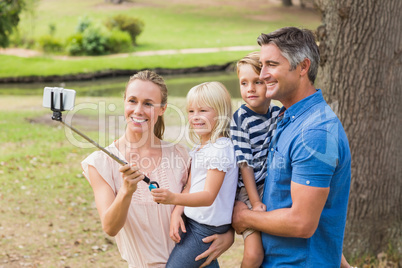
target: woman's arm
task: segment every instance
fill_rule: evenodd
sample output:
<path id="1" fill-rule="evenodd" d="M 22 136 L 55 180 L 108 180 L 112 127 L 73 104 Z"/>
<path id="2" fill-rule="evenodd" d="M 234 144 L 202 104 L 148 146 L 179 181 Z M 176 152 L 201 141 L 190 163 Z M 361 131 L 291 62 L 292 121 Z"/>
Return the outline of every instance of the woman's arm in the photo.
<path id="1" fill-rule="evenodd" d="M 205 186 L 203 191 L 192 193 L 173 193 L 166 189 L 153 189 L 152 194 L 156 202 L 164 204 L 171 204 L 191 207 L 210 206 L 214 202 L 216 197 L 218 194 L 223 182 L 225 176 L 225 172 L 215 169 L 211 169 L 207 171 Z"/>
<path id="2" fill-rule="evenodd" d="M 124 225 L 127 218 L 128 210 L 131 203 L 132 194 L 134 193 L 137 188 L 137 183 L 145 177 L 138 171 L 138 168 L 127 165 L 120 168 L 120 170 L 123 174 L 123 183 L 117 195 L 115 196 L 114 192 L 93 166 L 89 166 L 88 172 L 95 198 L 97 208 L 102 224 L 103 229 L 109 236 L 115 236 Z"/>

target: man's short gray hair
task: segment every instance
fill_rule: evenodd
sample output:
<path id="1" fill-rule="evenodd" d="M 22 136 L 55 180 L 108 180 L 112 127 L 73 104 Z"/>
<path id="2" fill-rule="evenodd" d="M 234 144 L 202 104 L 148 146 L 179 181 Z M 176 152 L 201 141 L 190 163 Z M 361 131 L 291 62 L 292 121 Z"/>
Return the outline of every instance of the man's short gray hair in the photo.
<path id="1" fill-rule="evenodd" d="M 311 64 L 308 73 L 308 77 L 313 85 L 317 75 L 320 59 L 319 50 L 315 40 L 315 37 L 312 31 L 305 29 L 300 29 L 296 27 L 284 27 L 268 34 L 261 34 L 257 39 L 257 41 L 260 46 L 272 43 L 278 47 L 282 54 L 289 62 L 292 70 L 296 69 L 297 65 L 302 62 L 306 58 L 310 59 Z"/>

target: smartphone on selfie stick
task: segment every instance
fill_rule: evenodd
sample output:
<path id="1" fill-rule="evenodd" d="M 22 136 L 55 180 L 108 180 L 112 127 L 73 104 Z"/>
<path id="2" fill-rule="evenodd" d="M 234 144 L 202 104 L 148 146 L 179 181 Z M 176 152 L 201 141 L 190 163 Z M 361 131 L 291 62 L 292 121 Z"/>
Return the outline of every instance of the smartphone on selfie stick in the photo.
<path id="1" fill-rule="evenodd" d="M 101 146 L 96 142 L 74 127 L 68 124 L 62 120 L 62 112 L 68 110 L 73 110 L 75 102 L 76 91 L 71 89 L 66 89 L 58 87 L 44 87 L 43 103 L 43 107 L 50 108 L 53 112 L 52 120 L 58 121 L 85 139 L 105 153 L 117 162 L 122 165 L 126 165 L 127 163 Z M 159 184 L 155 181 L 151 181 L 147 176 L 143 179 L 149 186 L 149 191 L 155 188 L 159 188 Z"/>

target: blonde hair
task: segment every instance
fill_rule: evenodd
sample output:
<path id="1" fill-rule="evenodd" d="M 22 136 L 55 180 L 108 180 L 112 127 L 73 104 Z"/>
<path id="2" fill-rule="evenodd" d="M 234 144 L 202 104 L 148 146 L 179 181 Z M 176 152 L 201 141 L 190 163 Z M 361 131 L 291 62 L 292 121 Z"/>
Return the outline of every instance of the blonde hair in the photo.
<path id="1" fill-rule="evenodd" d="M 138 79 L 143 81 L 147 81 L 151 82 L 155 84 L 160 88 L 161 96 L 161 106 L 165 106 L 167 103 L 168 92 L 167 87 L 163 78 L 159 75 L 152 71 L 146 70 L 144 71 L 138 72 L 138 73 L 130 77 L 130 78 L 126 86 L 126 88 L 124 94 L 124 99 L 126 99 L 126 92 L 129 85 L 134 81 Z M 162 139 L 163 139 L 163 135 L 165 130 L 164 118 L 162 114 L 161 116 L 158 116 L 158 119 L 154 127 L 154 133 L 157 138 Z"/>
<path id="2" fill-rule="evenodd" d="M 240 60 L 238 61 L 236 65 L 237 69 L 237 75 L 239 75 L 240 69 L 241 66 L 246 65 L 250 65 L 253 69 L 257 75 L 260 75 L 261 70 L 260 57 L 260 53 L 259 51 L 255 51 L 250 53 Z"/>
<path id="3" fill-rule="evenodd" d="M 230 137 L 230 123 L 232 115 L 232 110 L 231 97 L 225 86 L 219 82 L 206 82 L 191 88 L 187 95 L 187 111 L 193 105 L 200 107 L 205 106 L 211 107 L 217 114 L 217 118 L 216 123 L 214 127 L 211 132 L 210 142 L 214 143 L 220 137 Z M 189 137 L 192 142 L 196 143 L 200 143 L 200 138 L 193 130 L 192 132 L 190 126 L 189 133 Z"/>

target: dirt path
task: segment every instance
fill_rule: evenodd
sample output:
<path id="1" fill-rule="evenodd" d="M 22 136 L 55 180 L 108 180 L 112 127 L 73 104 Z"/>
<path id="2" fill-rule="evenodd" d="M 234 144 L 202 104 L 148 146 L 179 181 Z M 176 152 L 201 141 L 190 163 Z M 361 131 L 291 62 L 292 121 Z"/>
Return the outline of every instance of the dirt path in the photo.
<path id="1" fill-rule="evenodd" d="M 12 55 L 22 57 L 30 57 L 39 56 L 43 55 L 43 53 L 39 51 L 32 50 L 20 48 L 0 48 L 0 54 L 5 55 Z"/>

